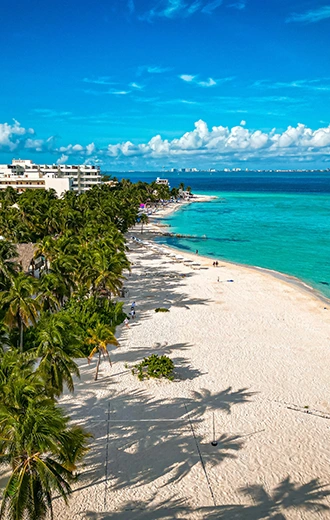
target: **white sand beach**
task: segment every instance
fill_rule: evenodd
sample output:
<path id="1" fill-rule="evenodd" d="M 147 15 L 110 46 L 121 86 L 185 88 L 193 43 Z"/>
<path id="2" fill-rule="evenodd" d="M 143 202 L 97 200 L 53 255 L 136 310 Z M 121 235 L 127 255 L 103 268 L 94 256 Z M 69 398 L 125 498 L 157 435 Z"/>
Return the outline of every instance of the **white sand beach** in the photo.
<path id="1" fill-rule="evenodd" d="M 127 326 L 118 327 L 117 336 L 121 347 L 110 347 L 113 368 L 102 360 L 99 380 L 94 383 L 95 359 L 90 366 L 81 359 L 81 380 L 77 382 L 74 395 L 65 394 L 61 401 L 71 417 L 94 435 L 83 472 L 66 509 L 59 499 L 54 504 L 56 519 L 130 520 L 179 519 L 271 519 L 304 520 L 330 518 L 329 458 L 330 454 L 330 306 L 310 292 L 266 272 L 222 262 L 213 268 L 212 260 L 182 253 L 175 254 L 194 260 L 190 264 L 129 239 L 132 273 L 124 284 L 130 292 L 125 299 L 125 310 L 129 312 L 131 302 L 136 300 L 136 319 Z M 175 363 L 175 381 L 140 381 L 132 375 L 130 367 L 151 353 L 168 354 Z M 157 307 L 168 307 L 168 313 L 154 313 Z M 214 421 L 217 446 L 212 446 Z"/>

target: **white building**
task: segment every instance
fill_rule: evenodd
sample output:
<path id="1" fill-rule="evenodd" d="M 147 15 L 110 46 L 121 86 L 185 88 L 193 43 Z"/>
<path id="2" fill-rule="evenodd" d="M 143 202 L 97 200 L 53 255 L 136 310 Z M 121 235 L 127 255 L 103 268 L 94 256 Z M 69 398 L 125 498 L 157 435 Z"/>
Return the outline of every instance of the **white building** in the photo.
<path id="1" fill-rule="evenodd" d="M 164 186 L 169 186 L 169 182 L 168 179 L 163 179 L 159 177 L 157 177 L 155 182 L 157 183 L 155 184 L 166 185 Z"/>
<path id="2" fill-rule="evenodd" d="M 19 160 L 14 159 L 11 164 L 0 164 L 0 189 L 6 189 L 9 185 L 19 192 L 23 192 L 26 188 L 45 189 L 54 189 L 59 197 L 66 191 L 73 190 L 82 193 L 96 185 L 101 184 L 101 175 L 99 166 L 87 165 L 49 165 L 45 164 L 41 165 L 34 164 L 31 160 Z"/>

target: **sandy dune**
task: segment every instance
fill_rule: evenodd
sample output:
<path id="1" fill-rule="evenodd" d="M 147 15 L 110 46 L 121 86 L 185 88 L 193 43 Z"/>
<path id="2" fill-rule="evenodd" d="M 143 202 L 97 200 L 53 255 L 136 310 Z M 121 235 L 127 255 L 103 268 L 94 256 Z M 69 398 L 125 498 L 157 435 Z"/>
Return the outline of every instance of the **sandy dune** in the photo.
<path id="1" fill-rule="evenodd" d="M 103 360 L 99 381 L 93 382 L 94 366 L 81 362 L 82 377 L 73 396 L 66 395 L 61 400 L 73 417 L 95 435 L 85 470 L 66 510 L 59 501 L 55 501 L 56 519 L 182 519 L 322 519 L 330 518 L 329 438 L 330 430 L 329 362 L 330 358 L 330 312 L 325 303 L 304 290 L 262 272 L 221 262 L 215 269 L 210 260 L 198 258 L 203 269 L 195 270 L 130 240 L 130 258 L 134 265 L 126 284 L 130 294 L 125 300 L 127 312 L 133 299 L 137 304 L 137 318 L 130 326 L 117 329 L 121 348 L 112 348 L 113 369 Z M 176 366 L 176 380 L 139 382 L 131 373 L 130 366 L 153 352 L 169 354 Z M 213 416 L 218 444 L 211 447 Z M 154 309 L 159 306 L 169 307 L 170 312 L 155 314 Z"/>

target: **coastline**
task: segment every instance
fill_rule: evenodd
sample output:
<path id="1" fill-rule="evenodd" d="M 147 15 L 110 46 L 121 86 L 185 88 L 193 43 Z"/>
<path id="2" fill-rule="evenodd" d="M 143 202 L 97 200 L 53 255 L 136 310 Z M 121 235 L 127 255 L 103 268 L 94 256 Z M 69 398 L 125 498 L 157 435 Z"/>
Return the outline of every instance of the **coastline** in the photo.
<path id="1" fill-rule="evenodd" d="M 318 290 L 297 277 L 268 268 L 235 262 L 225 259 L 221 259 L 220 264 L 228 266 L 235 266 L 238 268 L 253 270 L 263 273 L 268 276 L 271 276 L 300 290 L 307 293 L 312 297 L 322 302 L 330 307 L 330 299 Z M 184 201 L 178 204 L 171 205 L 163 209 L 159 209 L 156 214 L 149 217 L 150 222 L 145 226 L 142 235 L 135 227 L 133 232 L 128 234 L 131 236 L 138 233 L 140 238 L 146 238 L 153 241 L 156 236 L 164 236 L 164 229 L 168 229 L 166 224 L 162 224 L 162 220 L 164 220 L 171 214 L 183 208 L 185 205 L 197 202 L 205 202 L 217 198 L 216 196 L 200 195 L 196 194 L 193 198 L 188 201 Z M 197 258 L 207 266 L 213 265 L 214 258 L 198 254 L 198 256 L 191 252 L 187 252 L 183 249 L 172 247 L 166 244 L 160 244 L 163 248 L 174 253 L 179 251 L 188 258 L 196 260 Z"/>
<path id="2" fill-rule="evenodd" d="M 126 298 L 119 298 L 128 314 L 132 300 L 136 302 L 136 318 L 117 328 L 116 334 L 120 347 L 108 345 L 113 365 L 101 362 L 98 382 L 93 380 L 97 360 L 78 360 L 82 378 L 75 381 L 75 394 L 65 393 L 59 401 L 72 418 L 94 435 L 80 482 L 75 487 L 67 511 L 60 500 L 54 500 L 54 513 L 57 520 L 80 517 L 85 520 L 133 520 L 175 519 L 202 520 L 207 518 L 221 520 L 268 518 L 281 515 L 288 520 L 326 520 L 330 510 L 328 479 L 330 400 L 328 395 L 330 356 L 330 315 L 315 295 L 266 271 L 221 261 L 216 269 L 209 258 L 158 245 L 152 241 L 158 226 L 152 222 L 154 232 L 141 234 L 147 245 L 132 238 L 138 234 L 138 226 L 128 234 L 128 255 L 133 269 L 125 281 Z M 140 381 L 130 372 L 134 365 L 151 354 L 168 355 L 175 365 L 175 381 L 150 380 Z M 154 313 L 157 306 L 169 309 L 167 313 Z M 182 261 L 189 256 L 193 262 Z M 210 444 L 215 437 L 217 446 Z"/>
<path id="3" fill-rule="evenodd" d="M 93 381 L 96 359 L 89 364 L 80 359 L 81 379 L 75 382 L 75 395 L 65 393 L 60 402 L 74 419 L 94 435 L 80 483 L 74 490 L 68 511 L 62 509 L 60 501 L 55 500 L 54 512 L 57 519 L 79 518 L 92 520 L 217 519 L 269 518 L 277 514 L 289 520 L 327 519 L 329 513 L 328 478 L 330 400 L 328 396 L 330 316 L 318 299 L 290 284 L 257 270 L 223 262 L 215 269 L 209 258 L 192 255 L 200 266 L 191 266 L 152 243 L 146 245 L 130 238 L 128 256 L 132 263 L 132 272 L 124 282 L 129 294 L 121 300 L 127 313 L 132 301 L 136 301 L 136 319 L 118 328 L 116 334 L 120 347 L 108 346 L 113 364 L 101 362 L 99 380 Z M 174 382 L 153 380 L 142 382 L 132 375 L 131 368 L 149 354 L 167 355 L 174 361 L 175 377 Z M 168 313 L 154 313 L 157 307 L 167 307 Z M 210 445 L 214 434 L 217 447 Z"/>

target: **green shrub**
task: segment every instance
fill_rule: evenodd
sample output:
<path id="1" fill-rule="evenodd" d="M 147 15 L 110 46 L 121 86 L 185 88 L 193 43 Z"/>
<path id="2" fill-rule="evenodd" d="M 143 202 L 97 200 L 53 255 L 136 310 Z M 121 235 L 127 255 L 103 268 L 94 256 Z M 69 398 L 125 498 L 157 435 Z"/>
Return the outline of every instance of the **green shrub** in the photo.
<path id="1" fill-rule="evenodd" d="M 161 312 L 169 312 L 169 309 L 163 308 L 156 308 L 155 311 L 156 313 Z"/>
<path id="2" fill-rule="evenodd" d="M 135 365 L 132 370 L 133 375 L 137 375 L 138 379 L 140 380 L 152 378 L 159 378 L 164 377 L 170 380 L 174 379 L 173 371 L 174 367 L 173 361 L 166 355 L 159 356 L 153 353 L 151 356 L 145 358 L 139 363 Z"/>

